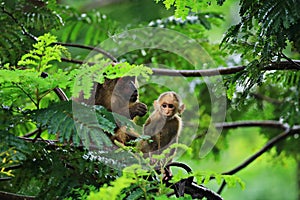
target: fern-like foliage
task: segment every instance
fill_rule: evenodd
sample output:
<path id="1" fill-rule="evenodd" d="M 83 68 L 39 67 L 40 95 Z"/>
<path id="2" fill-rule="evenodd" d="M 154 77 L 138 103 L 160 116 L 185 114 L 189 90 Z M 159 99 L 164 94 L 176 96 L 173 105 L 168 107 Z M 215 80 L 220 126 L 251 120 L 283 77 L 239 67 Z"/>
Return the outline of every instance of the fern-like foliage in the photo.
<path id="1" fill-rule="evenodd" d="M 56 37 L 51 35 L 48 33 L 44 35 L 39 37 L 37 43 L 33 44 L 33 50 L 32 50 L 28 53 L 22 56 L 21 60 L 18 63 L 19 66 L 26 66 L 26 68 L 32 68 L 35 70 L 33 71 L 41 72 L 45 72 L 47 69 L 52 67 L 53 66 L 49 63 L 52 61 L 61 61 L 62 54 L 65 54 L 69 59 L 70 55 L 66 48 L 62 46 L 58 45 L 53 45 L 51 44 L 57 42 Z"/>
<path id="2" fill-rule="evenodd" d="M 37 108 L 47 106 L 47 103 L 40 100 L 45 99 L 52 100 L 56 97 L 47 95 L 56 87 L 66 88 L 73 84 L 74 77 L 76 74 L 76 69 L 71 72 L 66 72 L 56 68 L 52 65 L 53 61 L 60 61 L 62 55 L 69 55 L 65 47 L 58 45 L 52 45 L 52 43 L 56 42 L 56 38 L 48 33 L 38 38 L 38 42 L 33 45 L 34 49 L 22 56 L 21 60 L 17 63 L 23 67 L 23 70 L 13 66 L 5 65 L 0 71 L 0 77 L 1 91 L 0 96 L 4 105 L 18 105 L 22 104 L 26 108 Z M 47 78 L 43 78 L 41 74 L 51 68 L 51 73 Z"/>
<path id="3" fill-rule="evenodd" d="M 204 6 L 205 7 L 207 6 L 211 3 L 207 3 L 207 1 L 194 1 L 176 0 L 155 0 L 157 3 L 161 1 L 163 2 L 166 8 L 166 9 L 170 9 L 173 5 L 175 8 L 175 16 L 176 18 L 180 18 L 180 17 L 184 19 L 187 17 L 190 12 L 195 13 L 200 13 Z M 222 5 L 225 1 L 226 0 L 218 0 L 216 1 L 218 5 Z"/>
<path id="4" fill-rule="evenodd" d="M 95 106 L 93 107 L 85 106 L 71 101 L 67 101 L 54 104 L 45 109 L 35 110 L 28 113 L 31 117 L 37 124 L 38 127 L 45 128 L 45 126 L 50 134 L 59 134 L 59 140 L 62 142 L 66 141 L 67 143 L 73 142 L 76 146 L 80 145 L 81 140 L 87 148 L 92 144 L 98 147 L 111 146 L 112 144 L 105 132 L 109 134 L 114 134 L 114 130 L 116 127 L 113 115 L 104 108 Z"/>
<path id="5" fill-rule="evenodd" d="M 240 13 L 241 19 L 240 23 L 231 27 L 228 31 L 222 42 L 222 46 L 230 50 L 231 53 L 240 53 L 244 59 L 249 61 L 246 70 L 233 76 L 229 85 L 229 93 L 235 90 L 237 85 L 238 85 L 244 88 L 242 98 L 244 99 L 255 86 L 259 86 L 264 83 L 272 82 L 272 84 L 276 84 L 280 83 L 284 88 L 289 89 L 294 86 L 298 92 L 299 88 L 299 84 L 294 81 L 299 79 L 299 72 L 279 72 L 265 73 L 264 68 L 272 62 L 279 62 L 286 59 L 294 66 L 293 62 L 285 56 L 284 52 L 287 48 L 288 44 L 299 50 L 299 30 L 300 16 L 299 12 L 300 4 L 292 0 L 273 0 L 269 1 L 249 0 L 243 0 L 239 2 L 241 6 Z M 289 113 L 282 113 L 282 117 L 291 124 L 293 124 L 297 118 L 294 111 L 293 114 Z M 293 97 L 293 99 L 284 106 L 291 108 L 289 105 L 294 104 L 295 108 L 299 106 L 293 102 L 299 102 L 299 97 Z"/>
<path id="6" fill-rule="evenodd" d="M 82 43 L 90 45 L 98 45 L 104 40 L 108 38 L 107 32 L 115 32 L 117 23 L 109 19 L 106 15 L 102 14 L 98 11 L 93 10 L 87 13 L 81 13 L 74 9 L 69 7 L 64 9 L 64 14 L 62 14 L 62 18 L 63 18 L 65 22 L 65 26 L 63 30 L 57 30 L 52 32 L 57 35 L 61 35 L 60 41 L 65 42 L 69 42 L 82 41 Z"/>
<path id="7" fill-rule="evenodd" d="M 105 60 L 101 60 L 100 62 L 93 65 L 94 66 L 89 66 L 88 64 L 84 64 L 79 71 L 75 81 L 73 93 L 74 97 L 78 97 L 79 93 L 82 92 L 84 93 L 84 98 L 88 99 L 90 97 L 94 82 L 97 82 L 101 84 L 105 82 L 105 78 L 110 79 L 114 79 L 126 76 L 141 76 L 147 79 L 152 72 L 151 69 L 143 65 L 131 65 L 127 62 L 119 63 L 114 65 Z"/>
<path id="8" fill-rule="evenodd" d="M 3 0 L 0 4 L 0 24 L 1 22 L 0 31 L 1 35 L 0 40 L 0 63 L 7 63 L 16 64 L 17 62 L 24 53 L 30 49 L 31 45 L 34 41 L 34 35 L 41 35 L 45 33 L 54 28 L 57 28 L 62 25 L 62 18 L 55 12 L 58 8 L 56 1 L 52 0 L 48 1 L 44 0 L 38 1 L 29 1 L 21 0 L 11 1 Z"/>
<path id="9" fill-rule="evenodd" d="M 288 38 L 300 42 L 295 37 L 289 37 L 287 33 L 292 33 L 295 28 L 295 25 L 299 23 L 300 19 L 299 8 L 300 10 L 300 5 L 292 0 L 288 0 L 286 1 L 282 0 L 260 1 L 243 0 L 239 3 L 241 4 L 240 14 L 241 18 L 241 22 L 230 29 L 224 39 L 223 44 L 243 42 L 243 44 L 252 44 L 252 51 L 253 55 L 261 54 L 262 56 L 271 60 L 275 56 L 280 56 L 279 53 L 286 47 Z"/>
<path id="10" fill-rule="evenodd" d="M 10 167 L 22 164 L 22 162 L 26 159 L 26 155 L 31 152 L 31 145 L 20 139 L 7 131 L 1 130 L 0 133 L 0 177 L 15 176 L 13 171 L 11 169 L 7 169 Z"/>

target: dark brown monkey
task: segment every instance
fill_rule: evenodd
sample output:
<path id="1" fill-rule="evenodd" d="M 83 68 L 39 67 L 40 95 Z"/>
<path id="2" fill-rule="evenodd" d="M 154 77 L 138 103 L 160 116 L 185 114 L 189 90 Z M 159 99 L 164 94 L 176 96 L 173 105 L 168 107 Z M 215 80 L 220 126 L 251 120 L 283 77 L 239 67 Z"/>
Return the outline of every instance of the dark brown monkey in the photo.
<path id="1" fill-rule="evenodd" d="M 154 110 L 153 112 L 146 121 L 144 125 L 144 135 L 150 136 L 150 140 L 145 141 L 144 140 L 140 146 L 142 152 L 147 153 L 153 153 L 157 154 L 161 153 L 164 149 L 168 148 L 172 143 L 177 143 L 182 127 L 182 122 L 181 117 L 177 114 L 182 114 L 185 108 L 179 95 L 172 91 L 170 91 L 161 94 L 158 99 L 154 101 Z"/>
<path id="2" fill-rule="evenodd" d="M 147 112 L 147 107 L 144 103 L 138 102 L 138 93 L 136 85 L 136 77 L 123 77 L 116 79 L 106 79 L 103 84 L 95 83 L 94 88 L 95 88 L 92 93 L 92 97 L 88 99 L 83 99 L 83 94 L 80 94 L 79 98 L 74 100 L 91 105 L 101 105 L 109 111 L 125 116 L 129 119 L 133 119 L 137 116 L 144 116 Z M 119 127 L 117 121 L 117 127 L 113 136 L 111 136 L 111 140 L 117 140 L 124 144 L 130 140 L 140 136 L 133 131 L 129 131 L 126 127 Z"/>
<path id="3" fill-rule="evenodd" d="M 97 84 L 95 94 L 95 105 L 100 105 L 104 106 L 108 110 L 117 113 L 126 117 L 132 119 L 137 116 L 144 116 L 147 112 L 147 107 L 145 104 L 138 102 L 138 93 L 136 85 L 136 77 L 123 77 L 118 79 L 110 79 L 112 80 L 107 79 L 103 84 Z"/>

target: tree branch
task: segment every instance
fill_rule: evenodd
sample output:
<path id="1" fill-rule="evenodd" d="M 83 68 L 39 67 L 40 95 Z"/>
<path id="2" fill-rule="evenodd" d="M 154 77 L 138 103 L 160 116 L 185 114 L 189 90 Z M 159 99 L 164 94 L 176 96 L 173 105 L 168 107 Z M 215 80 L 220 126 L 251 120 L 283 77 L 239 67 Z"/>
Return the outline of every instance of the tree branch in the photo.
<path id="1" fill-rule="evenodd" d="M 217 68 L 212 69 L 192 70 L 182 70 L 168 69 L 164 69 L 152 68 L 153 74 L 153 75 L 162 76 L 174 76 L 195 77 L 206 77 L 222 75 L 227 75 L 234 74 L 240 72 L 241 72 L 246 69 L 246 66 L 235 66 L 237 67 Z M 273 63 L 270 65 L 262 69 L 262 71 L 279 70 L 299 70 L 299 69 L 296 64 L 300 65 L 300 61 L 295 60 L 293 64 L 287 61 L 283 61 L 279 63 Z M 62 58 L 62 61 L 77 64 L 82 64 L 86 63 L 84 61 L 72 59 Z M 87 63 L 91 65 L 96 64 L 94 63 Z"/>
<path id="2" fill-rule="evenodd" d="M 290 129 L 288 129 L 286 130 L 280 134 L 268 141 L 267 144 L 256 153 L 250 157 L 241 164 L 235 168 L 227 172 L 221 173 L 224 175 L 232 175 L 238 172 L 246 167 L 256 159 L 264 153 L 273 147 L 275 144 L 291 135 L 291 133 Z"/>
<path id="3" fill-rule="evenodd" d="M 55 44 L 68 47 L 74 47 L 78 48 L 85 49 L 98 52 L 102 54 L 114 62 L 118 62 L 118 60 L 112 55 L 106 51 L 100 48 L 96 47 L 89 46 L 85 45 L 77 44 L 64 43 L 60 42 L 55 42 L 57 43 L 53 43 Z"/>
<path id="4" fill-rule="evenodd" d="M 18 200 L 32 200 L 36 198 L 33 196 L 29 196 L 17 194 L 7 192 L 1 191 L 0 192 L 0 199 Z"/>
<path id="5" fill-rule="evenodd" d="M 246 66 L 235 66 L 237 67 L 218 68 L 212 69 L 192 70 L 180 70 L 166 69 L 162 69 L 152 68 L 154 75 L 169 76 L 174 76 L 195 77 L 207 77 L 221 75 L 227 75 L 234 74 L 238 72 L 241 72 L 246 69 Z M 263 67 L 262 71 L 279 70 L 299 70 L 298 65 L 300 65 L 300 61 L 298 60 L 293 60 L 293 64 L 289 61 L 282 61 L 278 63 L 272 63 L 264 68 Z"/>
<path id="6" fill-rule="evenodd" d="M 37 129 L 31 132 L 27 133 L 21 137 L 23 137 L 28 138 L 38 133 L 39 131 L 39 129 Z"/>
<path id="7" fill-rule="evenodd" d="M 2 177 L 4 178 L 0 178 L 0 182 L 5 181 L 13 180 L 12 179 L 12 177 Z"/>
<path id="8" fill-rule="evenodd" d="M 221 174 L 228 175 L 232 175 L 238 172 L 246 167 L 256 159 L 264 153 L 270 149 L 277 143 L 285 139 L 290 136 L 295 134 L 299 134 L 300 130 L 300 125 L 296 125 L 291 128 L 290 129 L 287 125 L 286 128 L 281 134 L 280 134 L 276 136 L 267 142 L 268 143 L 257 152 L 251 156 L 241 164 L 235 168 L 229 171 L 223 173 Z"/>
<path id="9" fill-rule="evenodd" d="M 281 51 L 281 54 L 286 60 L 295 65 L 296 65 L 297 69 L 300 69 L 300 65 L 299 64 L 295 62 L 283 53 Z"/>
<path id="10" fill-rule="evenodd" d="M 62 61 L 65 62 L 77 64 L 83 65 L 81 64 L 87 63 L 81 60 L 71 59 L 65 58 L 61 58 Z M 90 62 L 89 62 L 86 64 L 93 65 L 96 63 Z"/>
<path id="11" fill-rule="evenodd" d="M 276 105 L 283 103 L 283 102 L 277 99 L 272 98 L 258 93 L 251 93 L 250 96 L 251 94 L 254 98 L 266 101 L 273 104 L 278 104 Z"/>
<path id="12" fill-rule="evenodd" d="M 14 17 L 13 14 L 5 10 L 5 9 L 2 5 L 1 8 L 3 12 L 4 13 L 10 17 L 19 27 L 20 25 L 21 31 L 22 29 L 23 34 L 28 36 L 35 41 L 37 41 L 37 37 L 36 37 L 27 31 L 23 24 L 19 24 L 19 20 L 18 22 L 17 18 Z"/>
<path id="13" fill-rule="evenodd" d="M 229 171 L 222 173 L 224 175 L 232 175 L 236 173 L 245 168 L 260 156 L 264 153 L 266 152 L 278 143 L 286 138 L 295 134 L 299 134 L 300 130 L 300 125 L 296 125 L 291 128 L 286 124 L 276 121 L 245 121 L 243 122 L 237 122 L 223 123 L 215 124 L 216 128 L 226 128 L 224 129 L 243 127 L 250 127 L 255 126 L 266 127 L 283 129 L 284 131 L 270 140 L 257 152 L 251 156 L 242 163 L 233 169 Z M 227 182 L 223 181 L 217 193 L 220 194 L 225 187 Z"/>
<path id="14" fill-rule="evenodd" d="M 61 88 L 56 87 L 56 88 L 53 89 L 53 90 L 59 98 L 61 101 L 69 101 L 68 97 L 67 96 Z"/>
<path id="15" fill-rule="evenodd" d="M 221 128 L 226 129 L 236 128 L 243 127 L 258 127 L 256 126 L 263 127 L 277 128 L 280 129 L 285 130 L 289 127 L 288 126 L 287 124 L 284 124 L 278 121 L 268 120 L 264 120 L 266 121 L 241 121 L 233 122 L 219 123 L 215 123 L 215 127 L 219 129 Z"/>

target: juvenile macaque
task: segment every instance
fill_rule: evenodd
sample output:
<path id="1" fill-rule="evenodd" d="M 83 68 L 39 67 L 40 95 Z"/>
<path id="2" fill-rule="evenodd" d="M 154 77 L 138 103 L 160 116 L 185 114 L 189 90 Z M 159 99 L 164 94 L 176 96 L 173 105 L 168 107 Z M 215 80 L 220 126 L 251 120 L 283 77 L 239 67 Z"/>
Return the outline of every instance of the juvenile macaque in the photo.
<path id="1" fill-rule="evenodd" d="M 95 83 L 95 89 L 92 93 L 92 97 L 89 99 L 83 99 L 83 94 L 76 100 L 91 105 L 101 105 L 109 111 L 122 115 L 128 118 L 128 119 L 132 119 L 137 116 L 144 116 L 147 112 L 147 106 L 139 101 L 138 103 L 138 93 L 136 85 L 136 77 L 123 77 L 116 79 L 106 79 L 103 84 Z M 138 134 L 132 131 L 128 131 L 126 127 L 121 127 L 117 124 L 118 127 L 116 128 L 114 136 L 111 136 L 111 140 L 117 140 L 124 144 L 130 140 L 140 136 Z"/>
<path id="2" fill-rule="evenodd" d="M 146 153 L 150 153 L 152 152 L 157 154 L 161 153 L 164 149 L 168 148 L 172 143 L 177 143 L 181 131 L 182 125 L 182 121 L 179 115 L 183 113 L 185 107 L 179 95 L 172 91 L 170 91 L 161 94 L 158 99 L 154 101 L 154 110 L 153 112 L 146 121 L 144 125 L 144 135 L 150 136 L 150 139 L 142 142 L 140 146 L 142 152 Z"/>

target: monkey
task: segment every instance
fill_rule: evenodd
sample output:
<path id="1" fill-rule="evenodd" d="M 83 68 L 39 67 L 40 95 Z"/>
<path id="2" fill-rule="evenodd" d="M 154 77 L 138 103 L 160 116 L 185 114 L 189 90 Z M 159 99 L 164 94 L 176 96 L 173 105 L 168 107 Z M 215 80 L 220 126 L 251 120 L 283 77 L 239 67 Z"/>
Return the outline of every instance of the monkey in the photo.
<path id="1" fill-rule="evenodd" d="M 182 121 L 180 116 L 183 112 L 186 106 L 182 102 L 181 97 L 176 93 L 172 91 L 168 91 L 161 94 L 158 99 L 154 101 L 153 106 L 154 104 L 154 110 L 146 121 L 143 127 L 143 135 L 150 136 L 150 140 L 146 141 L 142 141 L 142 143 L 137 147 L 144 153 L 149 153 L 150 156 L 151 153 L 160 154 L 163 150 L 167 148 L 174 143 L 178 143 L 178 139 L 182 128 Z M 176 153 L 174 151 L 172 154 Z"/>
<path id="2" fill-rule="evenodd" d="M 81 93 L 79 98 L 75 99 L 75 101 L 83 102 L 89 105 L 100 105 L 106 108 L 109 112 L 114 112 L 127 118 L 133 120 L 137 116 L 143 117 L 147 112 L 147 107 L 145 104 L 138 101 L 138 92 L 136 84 L 136 77 L 126 76 L 121 78 L 113 79 L 105 79 L 104 84 L 94 83 L 94 88 L 91 98 L 87 99 L 83 99 L 83 94 Z M 114 132 L 114 135 L 108 135 L 113 143 L 114 139 L 123 144 L 125 144 L 129 141 L 135 139 L 140 136 L 136 131 L 130 130 L 116 122 L 117 127 Z"/>
<path id="3" fill-rule="evenodd" d="M 126 117 L 129 119 L 133 119 L 137 116 L 143 117 L 147 112 L 147 107 L 144 103 L 138 102 L 138 93 L 136 83 L 136 78 L 127 76 L 122 78 L 114 79 L 106 79 L 103 84 L 97 84 L 96 88 L 95 99 L 95 105 L 101 105 L 109 111 L 117 113 Z"/>

